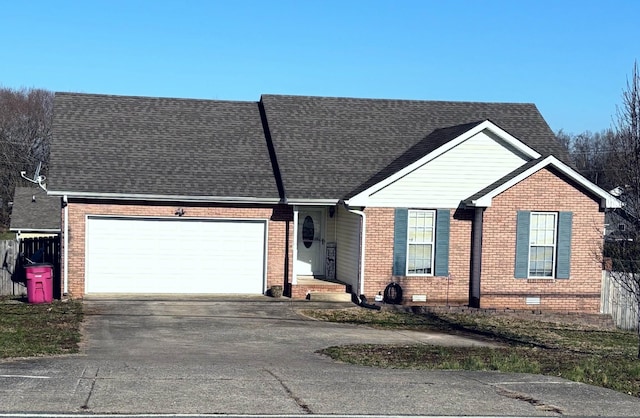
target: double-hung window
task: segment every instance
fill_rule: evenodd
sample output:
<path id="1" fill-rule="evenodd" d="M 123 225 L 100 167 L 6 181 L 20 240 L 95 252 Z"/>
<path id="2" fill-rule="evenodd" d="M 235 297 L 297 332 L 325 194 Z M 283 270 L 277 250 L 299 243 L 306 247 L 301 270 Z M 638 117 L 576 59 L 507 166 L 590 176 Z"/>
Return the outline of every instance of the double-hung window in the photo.
<path id="1" fill-rule="evenodd" d="M 394 238 L 392 275 L 397 276 L 436 276 L 441 277 L 449 275 L 449 248 L 450 226 L 450 209 L 429 210 L 425 209 L 418 209 L 396 208 L 394 215 Z"/>
<path id="2" fill-rule="evenodd" d="M 517 211 L 515 278 L 543 278 L 568 279 L 570 274 L 572 228 L 572 221 L 573 217 L 571 212 L 555 212 Z"/>
<path id="3" fill-rule="evenodd" d="M 532 212 L 530 222 L 529 270 L 529 277 L 553 277 L 555 269 L 555 263 L 557 224 L 557 213 L 551 213 Z"/>
<path id="4" fill-rule="evenodd" d="M 407 275 L 433 275 L 434 253 L 435 223 L 436 214 L 434 210 L 408 210 L 407 245 Z"/>

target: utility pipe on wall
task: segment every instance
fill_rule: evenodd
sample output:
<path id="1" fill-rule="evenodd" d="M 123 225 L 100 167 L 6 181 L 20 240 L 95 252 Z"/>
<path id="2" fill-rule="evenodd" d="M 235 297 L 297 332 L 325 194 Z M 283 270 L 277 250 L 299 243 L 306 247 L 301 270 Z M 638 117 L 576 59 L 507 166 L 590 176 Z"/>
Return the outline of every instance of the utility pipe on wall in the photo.
<path id="1" fill-rule="evenodd" d="M 69 233 L 69 224 L 68 203 L 68 199 L 66 194 L 63 197 L 64 225 L 64 252 L 64 267 L 63 290 L 63 295 L 68 295 L 68 269 L 69 265 L 68 260 Z"/>

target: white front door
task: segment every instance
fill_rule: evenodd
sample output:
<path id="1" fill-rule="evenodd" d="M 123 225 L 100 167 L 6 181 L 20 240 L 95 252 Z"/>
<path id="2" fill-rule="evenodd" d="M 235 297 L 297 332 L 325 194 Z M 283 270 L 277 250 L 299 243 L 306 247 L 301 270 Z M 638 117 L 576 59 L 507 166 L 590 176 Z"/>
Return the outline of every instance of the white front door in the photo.
<path id="1" fill-rule="evenodd" d="M 297 236 L 297 249 L 296 274 L 302 276 L 324 276 L 325 272 L 324 253 L 325 244 L 324 233 L 324 211 L 321 209 L 304 209 L 299 211 L 298 215 Z"/>

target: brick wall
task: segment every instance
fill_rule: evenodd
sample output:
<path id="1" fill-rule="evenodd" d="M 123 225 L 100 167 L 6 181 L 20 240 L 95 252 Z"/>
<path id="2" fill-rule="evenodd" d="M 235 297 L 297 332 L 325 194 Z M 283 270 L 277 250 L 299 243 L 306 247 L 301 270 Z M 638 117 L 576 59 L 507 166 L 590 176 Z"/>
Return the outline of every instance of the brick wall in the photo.
<path id="1" fill-rule="evenodd" d="M 600 303 L 602 230 L 604 223 L 604 213 L 599 211 L 599 204 L 571 184 L 558 173 L 545 169 L 538 172 L 502 193 L 493 199 L 492 206 L 486 209 L 484 214 L 481 292 L 481 308 L 542 309 L 559 311 L 598 312 Z M 541 211 L 569 211 L 573 213 L 570 279 L 514 279 L 516 219 L 518 210 Z M 540 296 L 541 305 L 525 305 L 526 296 Z"/>
<path id="2" fill-rule="evenodd" d="M 94 203 L 70 201 L 68 206 L 69 214 L 69 267 L 68 284 L 69 296 L 78 298 L 84 296 L 85 254 L 85 221 L 87 215 L 112 215 L 174 217 L 174 213 L 179 206 L 185 209 L 185 217 L 212 218 L 227 218 L 234 219 L 241 218 L 268 219 L 267 270 L 267 289 L 273 285 L 285 285 L 290 282 L 290 278 L 285 278 L 286 230 L 289 223 L 289 246 L 291 248 L 293 228 L 292 224 L 286 221 L 291 220 L 289 209 L 278 207 L 208 207 L 201 205 L 173 205 Z M 292 270 L 292 250 L 288 248 L 288 275 Z"/>
<path id="3" fill-rule="evenodd" d="M 459 210 L 451 212 L 449 264 L 450 277 L 418 276 L 392 276 L 393 262 L 394 220 L 395 209 L 391 208 L 368 208 L 364 210 L 367 217 L 366 232 L 365 279 L 365 295 L 371 299 L 380 292 L 384 292 L 385 287 L 390 283 L 395 281 L 402 287 L 404 302 L 410 302 L 413 295 L 426 295 L 428 303 L 438 305 L 461 305 L 468 304 L 469 291 L 471 237 L 471 230 L 473 215 L 473 210 Z"/>
<path id="4" fill-rule="evenodd" d="M 494 198 L 491 207 L 486 209 L 484 215 L 483 234 L 481 292 L 481 307 L 493 309 L 534 309 L 598 313 L 600 303 L 601 265 L 600 254 L 604 213 L 599 210 L 599 203 L 591 198 L 558 174 L 546 169 L 533 175 Z M 426 295 L 428 305 L 468 305 L 469 295 L 473 209 L 451 211 L 450 257 L 449 262 L 450 277 L 416 276 L 393 276 L 394 208 L 367 208 L 365 275 L 365 294 L 370 300 L 394 280 L 402 286 L 404 303 L 411 302 L 412 295 Z M 516 218 L 517 210 L 544 211 L 573 211 L 570 279 L 514 279 Z M 525 305 L 526 296 L 540 297 L 541 305 Z"/>

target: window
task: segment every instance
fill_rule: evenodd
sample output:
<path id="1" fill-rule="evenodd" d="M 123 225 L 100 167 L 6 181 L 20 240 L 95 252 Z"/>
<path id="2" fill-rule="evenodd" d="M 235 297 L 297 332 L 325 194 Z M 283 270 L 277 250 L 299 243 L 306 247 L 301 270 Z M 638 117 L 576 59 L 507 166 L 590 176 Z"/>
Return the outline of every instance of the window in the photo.
<path id="1" fill-rule="evenodd" d="M 451 215 L 449 209 L 426 210 L 397 208 L 394 215 L 394 238 L 392 275 L 397 276 L 422 276 L 429 275 L 442 277 L 449 275 L 449 253 L 450 219 Z"/>
<path id="2" fill-rule="evenodd" d="M 573 214 L 569 212 L 543 212 L 517 211 L 515 269 L 514 274 L 515 278 L 546 278 L 569 279 L 570 275 L 572 230 Z"/>
<path id="3" fill-rule="evenodd" d="M 557 222 L 556 213 L 531 213 L 530 228 L 529 273 L 529 277 L 553 277 L 554 267 L 555 263 L 556 235 Z"/>
<path id="4" fill-rule="evenodd" d="M 407 275 L 431 275 L 433 271 L 433 265 L 435 218 L 435 211 L 429 210 L 410 210 L 408 213 L 408 225 L 407 234 L 408 238 L 407 253 Z"/>

